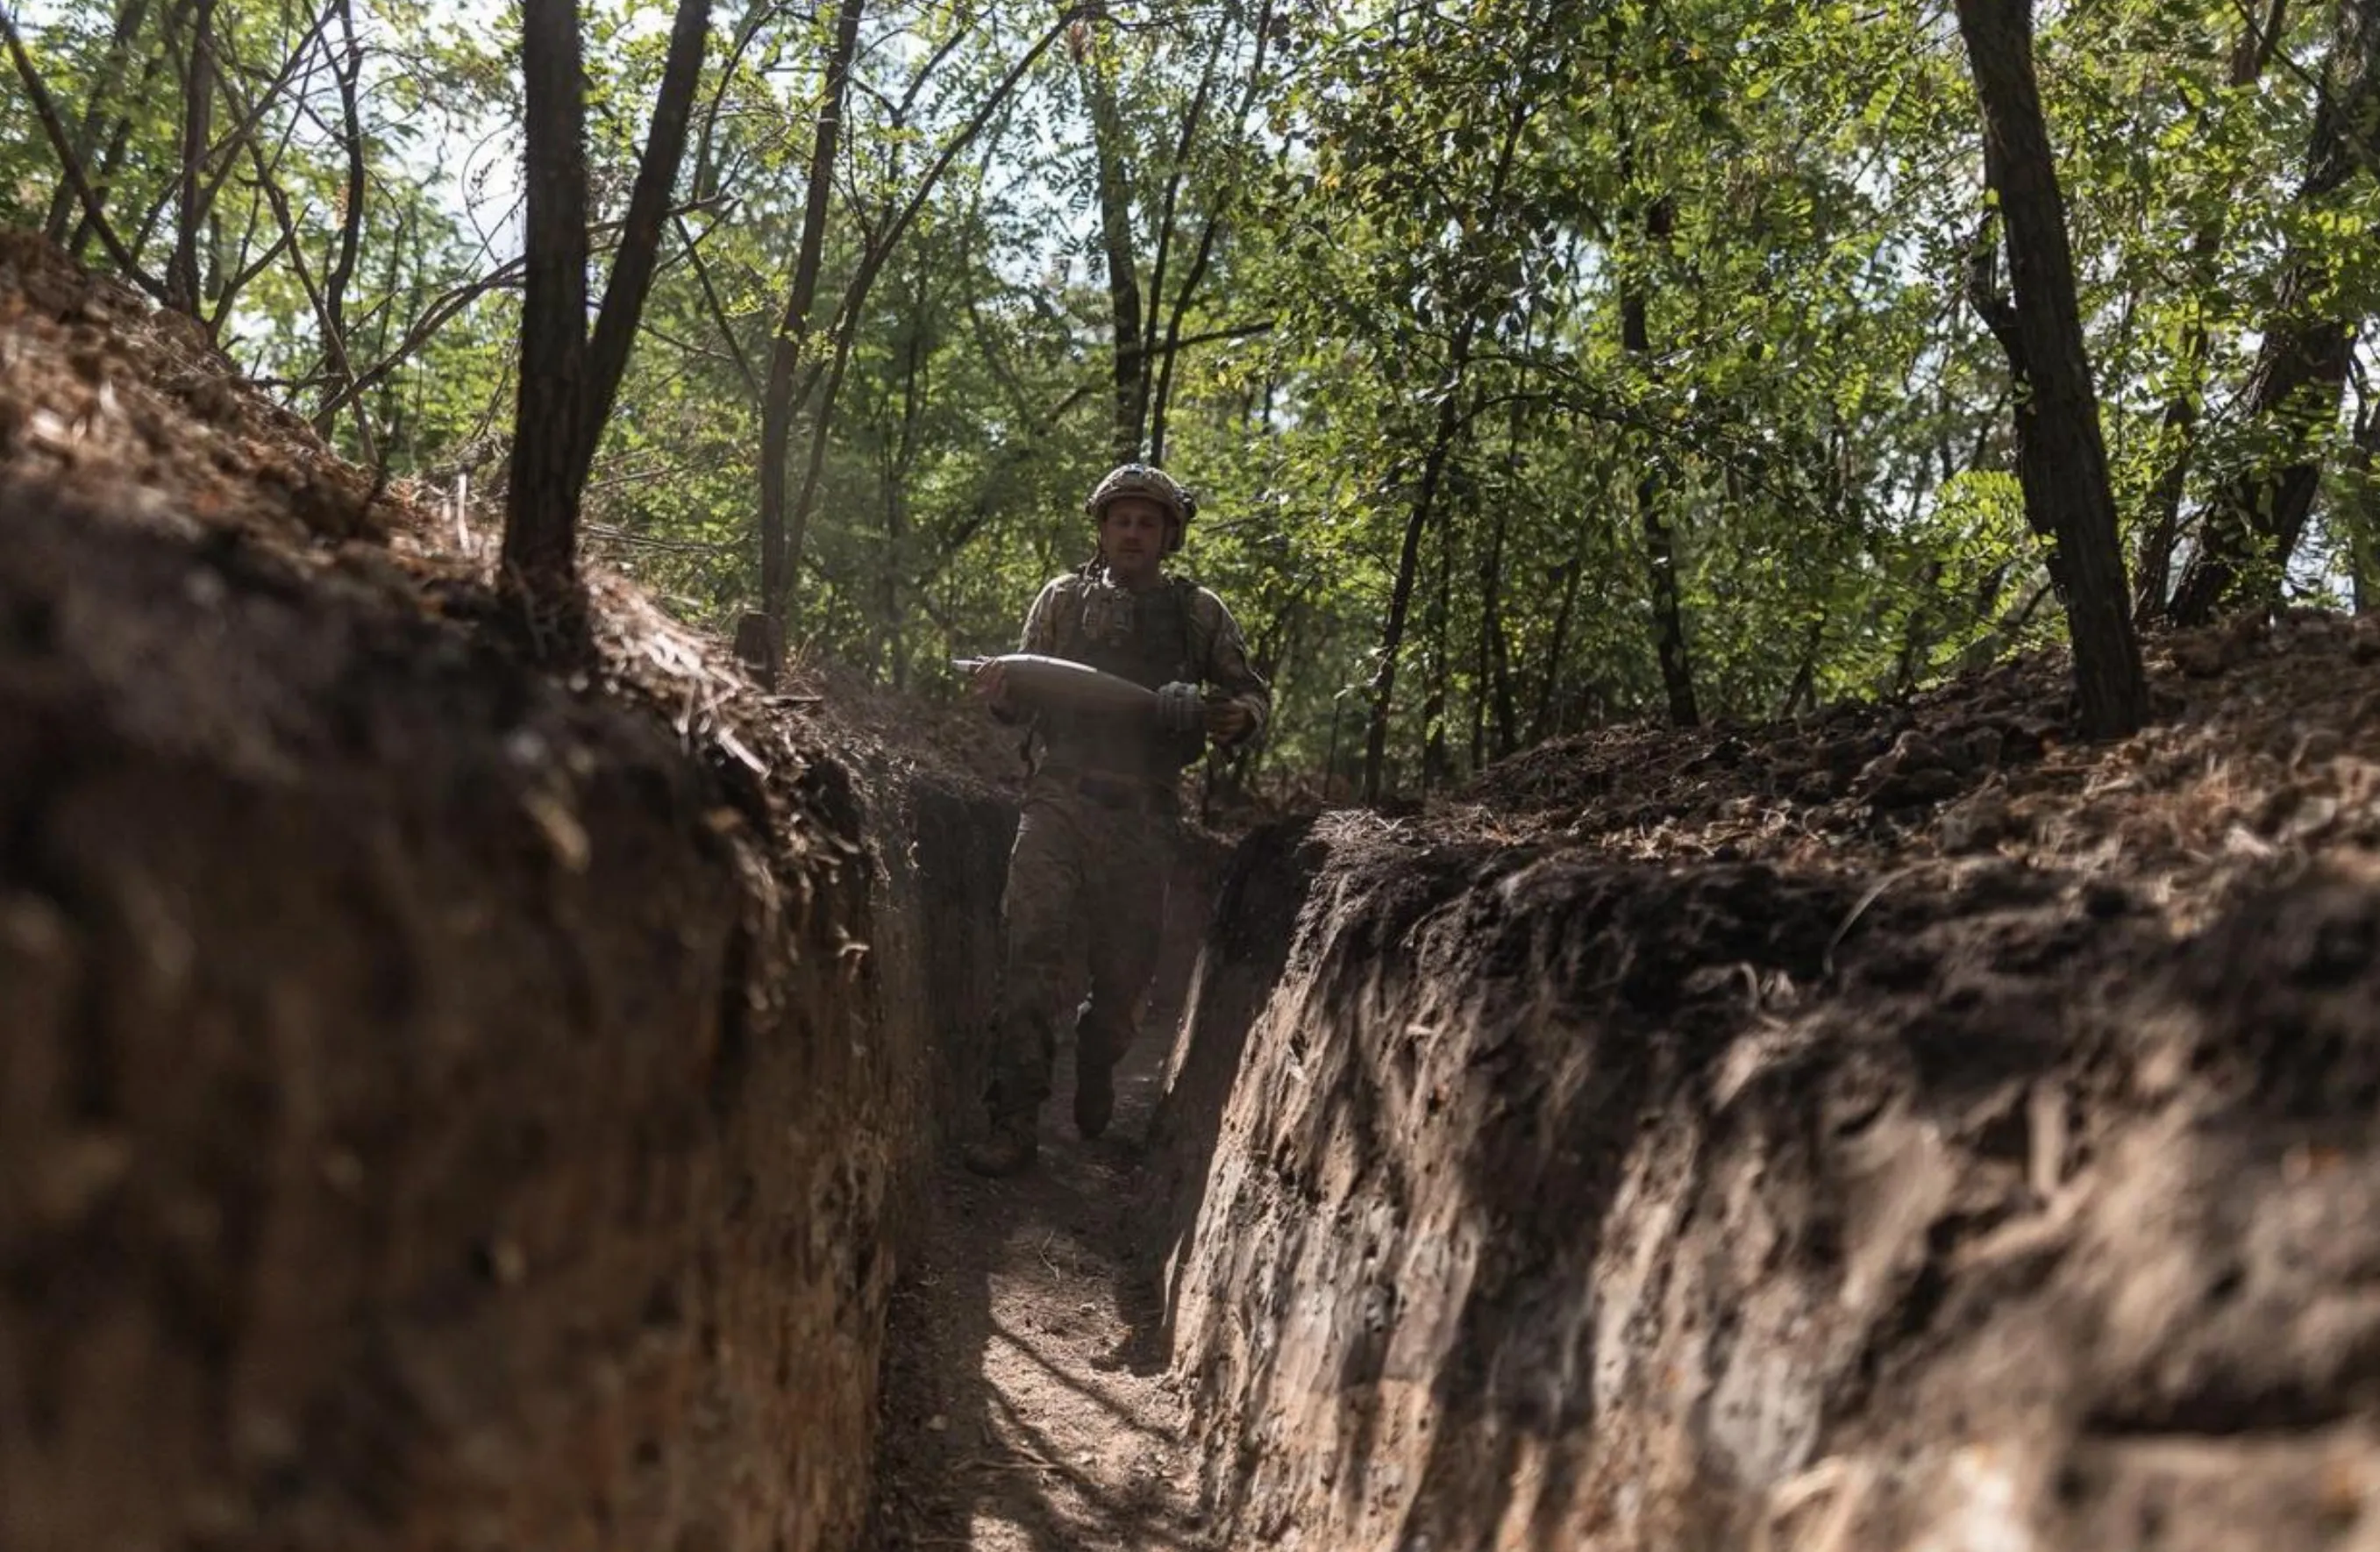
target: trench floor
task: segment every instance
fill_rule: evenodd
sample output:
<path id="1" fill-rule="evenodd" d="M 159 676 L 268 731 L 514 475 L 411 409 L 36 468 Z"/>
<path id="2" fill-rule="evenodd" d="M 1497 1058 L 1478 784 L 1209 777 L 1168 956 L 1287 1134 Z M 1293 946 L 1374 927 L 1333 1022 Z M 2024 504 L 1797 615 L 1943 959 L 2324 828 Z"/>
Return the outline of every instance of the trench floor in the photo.
<path id="1" fill-rule="evenodd" d="M 1182 1431 L 1183 1403 L 1167 1372 L 1159 1290 L 1131 1255 L 1140 1147 L 1171 1045 L 1172 1020 L 1152 1014 L 1118 1073 L 1118 1111 L 1105 1137 L 1086 1143 L 1073 1132 L 1071 1041 L 1059 1049 L 1056 1094 L 1042 1116 L 1040 1161 L 1027 1175 L 1007 1182 L 982 1182 L 948 1158 L 936 1175 L 924 1249 L 897 1291 L 891 1317 L 875 1505 L 867 1546 L 880 1552 L 963 1546 L 983 1552 L 1155 1552 L 1208 1546 Z"/>

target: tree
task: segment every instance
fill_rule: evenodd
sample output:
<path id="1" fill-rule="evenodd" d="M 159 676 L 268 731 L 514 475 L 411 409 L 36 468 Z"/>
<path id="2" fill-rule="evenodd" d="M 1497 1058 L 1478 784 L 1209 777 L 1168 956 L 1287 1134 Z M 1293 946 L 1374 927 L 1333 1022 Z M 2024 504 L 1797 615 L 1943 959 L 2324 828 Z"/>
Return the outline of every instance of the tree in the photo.
<path id="1" fill-rule="evenodd" d="M 585 131 L 585 81 L 577 0 L 524 0 L 523 57 L 526 143 L 525 283 L 508 515 L 502 545 L 502 590 L 514 616 L 540 653 L 565 659 L 586 650 L 586 614 L 577 562 L 578 508 L 596 445 L 610 412 L 646 298 L 680 161 L 708 33 L 709 0 L 679 0 L 662 82 L 607 287 L 590 338 L 586 324 L 589 234 Z"/>
<path id="2" fill-rule="evenodd" d="M 784 628 L 797 553 L 789 521 L 788 466 L 797 398 L 796 382 L 811 325 L 820 272 L 837 148 L 864 10 L 864 0 L 839 0 L 832 40 L 821 67 L 821 85 L 814 127 L 802 222 L 783 311 L 772 339 L 763 406 L 759 466 L 760 502 L 762 636 L 742 644 L 746 661 L 764 661 L 771 674 L 783 649 Z"/>
<path id="3" fill-rule="evenodd" d="M 2224 484 L 2202 524 L 2199 547 L 2171 602 L 2169 615 L 2178 624 L 2204 624 L 2245 583 L 2265 604 L 2277 603 L 2286 570 L 2302 535 L 2322 478 L 2321 447 L 2337 421 L 2361 310 L 2348 307 L 2337 285 L 2338 259 L 2323 245 L 2300 242 L 2291 247 L 2244 395 L 2246 418 L 2265 430 L 2273 450 Z M 2326 59 L 2297 203 L 2309 215 L 2332 210 L 2353 175 L 2373 166 L 2372 144 L 2380 129 L 2380 0 L 2336 0 L 2333 46 Z"/>
<path id="4" fill-rule="evenodd" d="M 2022 461 L 2025 504 L 2037 527 L 2052 535 L 2065 591 L 2082 726 L 2091 736 L 2117 737 L 2137 730 L 2148 718 L 2147 688 L 2132 624 L 2106 455 L 2076 295 L 2064 203 L 2038 94 L 2033 60 L 2030 0 L 1958 0 L 1957 12 L 1984 112 L 1985 176 L 2004 223 L 2024 382 L 2017 411 L 2031 455 Z"/>
<path id="5" fill-rule="evenodd" d="M 690 178 L 658 184 L 674 38 L 585 10 L 584 284 L 646 306 L 572 304 L 541 191 L 531 282 L 507 166 L 521 111 L 515 59 L 438 8 L 377 0 L 121 0 L 30 12 L 0 3 L 13 91 L 0 93 L 0 208 L 162 299 L 172 285 L 228 355 L 350 455 L 443 485 L 500 462 L 516 412 L 526 527 L 575 538 L 513 554 L 507 592 L 534 570 L 566 600 L 577 542 L 637 574 L 703 625 L 799 618 L 806 648 L 934 691 L 940 661 L 1012 636 L 1024 598 L 1084 552 L 1079 493 L 1127 446 L 1195 481 L 1203 509 L 1182 564 L 1226 595 L 1278 672 L 1267 775 L 1287 781 L 1352 747 L 1377 792 L 1443 786 L 1524 743 L 1623 718 L 1799 715 L 1840 698 L 1904 695 L 2004 653 L 2091 633 L 2046 603 L 2075 581 L 2053 371 L 2018 186 L 1980 135 L 1966 49 L 1936 11 L 1676 0 L 1654 10 L 1520 0 L 1346 10 L 1207 0 L 1179 6 L 794 8 L 745 0 L 692 99 Z M 2370 556 L 2369 415 L 2339 416 L 2336 324 L 2370 318 L 2380 292 L 2380 192 L 2356 118 L 2366 0 L 2200 6 L 2108 0 L 2042 12 L 2035 50 L 2100 467 L 2136 568 L 2135 621 L 2158 612 L 2183 562 L 2261 599 L 2296 549 Z M 1982 243 L 1968 174 L 1982 149 L 1997 182 Z M 2326 369 L 2285 393 L 2296 341 L 2324 346 Z M 572 137 L 540 84 L 539 157 Z M 2318 145 L 2347 176 L 2313 199 Z"/>

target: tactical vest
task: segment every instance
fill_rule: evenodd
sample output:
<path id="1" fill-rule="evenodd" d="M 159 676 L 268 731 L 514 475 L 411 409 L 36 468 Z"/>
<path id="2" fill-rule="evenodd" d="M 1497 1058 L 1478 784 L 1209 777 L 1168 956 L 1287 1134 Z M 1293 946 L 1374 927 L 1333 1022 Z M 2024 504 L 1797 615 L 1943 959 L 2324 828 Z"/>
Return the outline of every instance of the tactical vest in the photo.
<path id="1" fill-rule="evenodd" d="M 1061 595 L 1055 643 L 1058 654 L 1154 690 L 1171 682 L 1197 682 L 1200 676 L 1194 656 L 1190 605 L 1196 588 L 1185 578 L 1173 578 L 1136 594 L 1095 579 L 1095 575 L 1085 576 Z M 1052 712 L 1040 718 L 1040 731 L 1046 742 L 1045 763 L 1140 775 L 1170 784 L 1176 771 L 1203 754 L 1204 738 L 1195 733 L 1168 742 L 1142 724 L 1090 715 Z"/>

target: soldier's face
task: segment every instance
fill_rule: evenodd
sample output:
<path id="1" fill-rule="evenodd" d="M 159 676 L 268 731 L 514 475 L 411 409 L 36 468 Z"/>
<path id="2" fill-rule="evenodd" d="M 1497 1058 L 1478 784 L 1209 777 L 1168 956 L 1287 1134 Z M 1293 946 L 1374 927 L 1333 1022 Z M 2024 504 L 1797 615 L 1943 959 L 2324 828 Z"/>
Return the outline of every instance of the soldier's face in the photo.
<path id="1" fill-rule="evenodd" d="M 1155 577 L 1165 552 L 1168 520 L 1164 508 L 1148 499 L 1127 496 L 1112 501 L 1103 509 L 1099 523 L 1099 543 L 1110 566 L 1127 586 Z"/>

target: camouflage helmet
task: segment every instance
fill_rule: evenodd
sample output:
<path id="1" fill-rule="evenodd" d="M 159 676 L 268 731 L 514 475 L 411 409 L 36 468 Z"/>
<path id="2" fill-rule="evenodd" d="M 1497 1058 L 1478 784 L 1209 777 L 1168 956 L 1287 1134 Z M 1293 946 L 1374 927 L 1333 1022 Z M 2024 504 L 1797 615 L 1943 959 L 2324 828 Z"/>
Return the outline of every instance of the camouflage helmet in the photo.
<path id="1" fill-rule="evenodd" d="M 1152 501 L 1166 512 L 1173 526 L 1166 545 L 1168 554 L 1181 547 L 1184 532 L 1196 509 L 1196 498 L 1188 490 L 1155 466 L 1135 462 L 1122 465 L 1110 471 L 1098 484 L 1086 501 L 1085 511 L 1096 521 L 1101 518 L 1109 503 L 1125 497 L 1137 497 Z"/>

